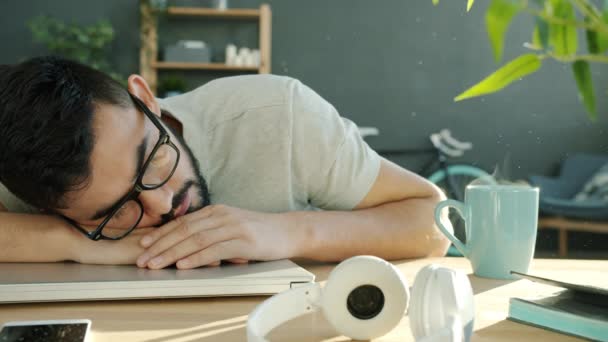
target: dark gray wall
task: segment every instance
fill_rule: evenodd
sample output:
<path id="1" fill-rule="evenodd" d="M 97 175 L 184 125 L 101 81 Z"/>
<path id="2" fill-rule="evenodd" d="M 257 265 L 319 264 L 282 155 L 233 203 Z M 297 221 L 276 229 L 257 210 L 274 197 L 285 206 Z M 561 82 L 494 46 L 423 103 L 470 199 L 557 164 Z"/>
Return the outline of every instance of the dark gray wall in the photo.
<path id="1" fill-rule="evenodd" d="M 26 25 L 27 21 L 38 15 L 49 15 L 63 20 L 69 23 L 92 24 L 101 19 L 109 20 L 114 27 L 117 36 L 111 47 L 110 60 L 117 70 L 125 74 L 134 72 L 138 70 L 139 28 L 139 17 L 138 2 L 131 0 L 127 1 L 121 0 L 89 1 L 67 0 L 54 1 L 38 0 L 27 0 L 23 1 L 10 0 L 0 2 L 0 38 L 3 43 L 0 55 L 0 63 L 14 63 L 33 56 L 47 53 L 43 46 L 33 43 L 30 32 Z"/>
<path id="2" fill-rule="evenodd" d="M 475 150 L 463 158 L 491 171 L 500 164 L 502 174 L 512 179 L 523 178 L 530 174 L 552 173 L 562 157 L 578 152 L 608 152 L 608 102 L 605 97 L 608 86 L 608 66 L 594 65 L 593 70 L 600 110 L 600 121 L 591 123 L 577 99 L 575 86 L 569 66 L 547 61 L 539 72 L 497 94 L 457 103 L 452 98 L 496 68 L 484 27 L 485 2 L 479 1 L 468 15 L 464 12 L 465 1 L 443 1 L 435 8 L 430 1 L 382 0 L 269 0 L 273 13 L 273 72 L 299 78 L 335 105 L 342 114 L 360 124 L 380 127 L 382 135 L 368 139 L 374 148 L 407 148 L 428 146 L 428 134 L 443 128 L 451 128 L 455 136 L 474 142 Z M 92 23 L 101 18 L 108 18 L 116 28 L 117 38 L 112 47 L 111 58 L 117 70 L 125 74 L 138 72 L 139 25 L 138 2 L 133 0 L 80 1 L 76 0 L 5 0 L 0 3 L 0 13 L 2 50 L 0 63 L 13 63 L 44 52 L 43 48 L 33 44 L 24 22 L 36 15 L 44 13 L 80 23 Z M 161 43 L 171 42 L 178 38 L 203 39 L 217 47 L 221 54 L 224 45 L 229 42 L 257 47 L 255 24 L 215 21 L 203 24 L 200 19 L 162 19 Z M 511 26 L 506 41 L 505 60 L 510 59 L 525 51 L 521 43 L 529 39 L 532 23 L 527 16 L 519 16 Z M 191 85 L 231 73 L 187 72 Z M 230 0 L 230 7 L 256 7 L 263 1 L 245 0 Z M 425 159 L 411 158 L 397 159 L 400 163 L 415 170 Z M 204 0 L 181 0 L 192 3 L 204 3 Z"/>
<path id="3" fill-rule="evenodd" d="M 608 104 L 605 93 L 608 82 L 608 67 L 595 65 L 593 70 L 601 112 L 599 123 L 590 123 L 576 96 L 576 89 L 568 66 L 548 61 L 539 72 L 497 94 L 458 103 L 452 101 L 454 96 L 496 69 L 483 24 L 486 2 L 480 2 L 466 15 L 462 1 L 444 1 L 436 8 L 429 1 L 299 0 L 270 1 L 273 13 L 273 72 L 299 78 L 335 105 L 341 113 L 361 125 L 372 125 L 380 128 L 382 135 L 368 139 L 375 148 L 427 147 L 427 135 L 444 127 L 452 129 L 454 135 L 475 143 L 475 150 L 463 158 L 491 171 L 499 164 L 503 174 L 512 179 L 525 177 L 530 173 L 552 173 L 561 157 L 576 152 L 607 152 Z M 0 1 L 1 40 L 3 44 L 0 63 L 14 63 L 31 56 L 44 53 L 44 48 L 33 43 L 24 22 L 38 14 L 48 14 L 77 23 L 92 23 L 101 18 L 108 18 L 116 28 L 117 38 L 112 47 L 111 60 L 118 71 L 127 74 L 138 71 L 139 21 L 137 1 L 112 0 L 102 1 L 57 0 L 53 1 L 34 0 L 20 1 Z M 215 21 L 206 24 L 196 18 L 162 19 L 161 45 L 179 38 L 203 39 L 215 45 L 221 59 L 224 44 L 230 42 L 257 48 L 255 24 Z M 506 61 L 525 51 L 521 43 L 528 39 L 531 24 L 527 17 L 519 16 L 509 30 L 505 53 Z M 187 72 L 189 84 L 193 85 L 231 73 Z M 263 1 L 231 0 L 230 7 L 256 7 Z M 416 170 L 424 158 L 398 158 L 400 163 Z M 204 0 L 181 1 L 204 4 Z"/>

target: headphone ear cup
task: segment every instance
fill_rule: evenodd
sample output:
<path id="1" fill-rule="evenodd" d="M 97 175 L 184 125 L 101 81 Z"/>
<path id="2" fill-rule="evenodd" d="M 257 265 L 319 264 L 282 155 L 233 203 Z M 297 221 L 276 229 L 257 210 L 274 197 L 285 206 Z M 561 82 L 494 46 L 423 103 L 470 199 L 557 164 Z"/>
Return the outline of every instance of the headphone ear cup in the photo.
<path id="1" fill-rule="evenodd" d="M 412 298 L 409 307 L 408 314 L 410 321 L 410 327 L 413 335 L 417 340 L 427 335 L 428 327 L 425 327 L 426 320 L 424 319 L 425 315 L 428 315 L 428 311 L 425 312 L 425 304 L 428 305 L 425 301 L 425 295 L 428 296 L 428 285 L 431 277 L 434 271 L 439 266 L 432 264 L 421 269 L 416 275 L 411 291 Z"/>
<path id="2" fill-rule="evenodd" d="M 404 315 L 409 302 L 409 292 L 407 282 L 396 267 L 382 259 L 371 256 L 357 256 L 341 262 L 330 274 L 321 295 L 321 306 L 326 318 L 338 332 L 353 339 L 366 340 L 381 336 L 392 330 L 400 321 Z"/>
<path id="3" fill-rule="evenodd" d="M 463 336 L 465 341 L 469 341 L 472 333 L 474 314 L 473 292 L 468 277 L 463 273 L 444 267 L 432 264 L 425 267 L 418 272 L 412 288 L 412 299 L 409 312 L 411 330 L 416 340 L 432 337 L 457 321 L 459 326 L 457 333 Z"/>

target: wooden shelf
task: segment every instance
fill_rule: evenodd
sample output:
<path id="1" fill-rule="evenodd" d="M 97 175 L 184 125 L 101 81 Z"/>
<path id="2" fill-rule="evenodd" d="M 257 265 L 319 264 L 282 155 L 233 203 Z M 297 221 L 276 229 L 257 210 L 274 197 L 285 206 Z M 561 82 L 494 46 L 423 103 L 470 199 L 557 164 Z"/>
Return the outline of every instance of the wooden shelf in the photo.
<path id="1" fill-rule="evenodd" d="M 271 59 L 272 15 L 270 6 L 262 3 L 258 9 L 232 9 L 220 10 L 211 8 L 193 7 L 168 7 L 166 15 L 185 16 L 198 16 L 203 21 L 210 18 L 223 19 L 242 19 L 258 21 L 259 34 L 260 65 L 256 67 L 244 67 L 230 66 L 223 63 L 198 63 L 164 62 L 157 60 L 158 52 L 158 17 L 160 13 L 152 8 L 149 0 L 140 0 L 140 37 L 141 41 L 140 54 L 140 74 L 147 82 L 152 91 L 156 92 L 158 84 L 158 73 L 162 70 L 212 70 L 232 72 L 256 72 L 262 74 L 267 74 L 271 72 Z"/>
<path id="2" fill-rule="evenodd" d="M 252 71 L 259 72 L 259 67 L 239 66 L 235 66 L 229 65 L 222 63 L 201 63 L 179 62 L 154 62 L 152 65 L 153 68 L 160 69 L 175 69 L 198 70 L 206 70 L 247 71 Z"/>
<path id="3" fill-rule="evenodd" d="M 183 7 L 168 7 L 166 12 L 170 15 L 195 16 L 200 16 L 221 18 L 244 19 L 259 19 L 261 11 L 258 9 L 232 9 L 220 10 L 211 8 Z"/>

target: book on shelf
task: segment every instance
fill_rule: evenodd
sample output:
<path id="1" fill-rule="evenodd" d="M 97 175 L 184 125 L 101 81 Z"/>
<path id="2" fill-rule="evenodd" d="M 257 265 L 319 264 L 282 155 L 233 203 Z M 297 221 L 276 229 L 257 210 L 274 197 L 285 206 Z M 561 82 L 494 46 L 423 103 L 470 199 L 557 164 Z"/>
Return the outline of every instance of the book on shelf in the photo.
<path id="1" fill-rule="evenodd" d="M 514 321 L 566 334 L 597 341 L 608 341 L 608 289 L 598 287 L 575 284 L 544 278 L 538 277 L 516 272 L 511 272 L 521 277 L 540 283 L 556 286 L 564 290 L 546 296 L 542 298 L 533 300 L 518 298 L 511 298 L 509 304 L 509 312 L 508 319 Z"/>

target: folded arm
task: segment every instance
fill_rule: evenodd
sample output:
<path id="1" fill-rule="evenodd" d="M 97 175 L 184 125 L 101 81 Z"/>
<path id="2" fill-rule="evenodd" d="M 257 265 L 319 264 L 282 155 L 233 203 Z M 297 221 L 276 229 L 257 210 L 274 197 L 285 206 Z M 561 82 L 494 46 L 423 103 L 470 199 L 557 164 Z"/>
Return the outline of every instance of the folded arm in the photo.
<path id="1" fill-rule="evenodd" d="M 8 212 L 3 205 L 0 209 L 0 262 L 51 262 L 69 260 L 73 259 L 73 251 L 71 248 L 73 238 L 71 231 L 67 229 L 65 222 L 53 216 L 32 214 L 24 214 Z"/>
<path id="2" fill-rule="evenodd" d="M 181 217 L 150 233 L 142 240 L 142 246 L 148 249 L 136 260 L 139 267 L 162 268 L 177 262 L 177 268 L 190 268 L 217 263 L 221 260 L 268 260 L 301 257 L 325 261 L 339 261 L 354 255 L 368 254 L 390 259 L 413 258 L 444 255 L 450 242 L 436 229 L 434 218 L 434 207 L 444 197 L 440 190 L 428 181 L 386 160 L 382 160 L 379 174 L 371 190 L 353 211 L 329 211 L 289 212 L 277 214 L 261 213 L 220 205 L 209 206 L 197 212 Z"/>
<path id="3" fill-rule="evenodd" d="M 379 174 L 371 190 L 353 211 L 296 212 L 292 214 L 299 230 L 308 232 L 306 241 L 301 241 L 299 255 L 325 261 L 338 261 L 359 254 L 371 254 L 387 259 L 411 258 L 444 255 L 449 245 L 448 241 L 437 229 L 434 220 L 434 209 L 437 203 L 445 198 L 441 191 L 431 183 L 416 175 L 390 162 L 383 159 L 381 165 Z"/>
<path id="4" fill-rule="evenodd" d="M 143 248 L 138 244 L 142 235 L 150 231 L 149 229 L 141 229 L 121 241 L 92 241 L 72 228 L 68 223 L 59 217 L 39 214 L 25 214 L 9 212 L 0 203 L 0 262 L 48 262 L 71 261 L 94 264 L 133 264 L 138 256 L 143 252 Z"/>

